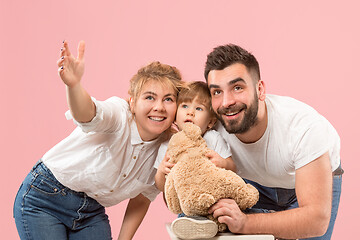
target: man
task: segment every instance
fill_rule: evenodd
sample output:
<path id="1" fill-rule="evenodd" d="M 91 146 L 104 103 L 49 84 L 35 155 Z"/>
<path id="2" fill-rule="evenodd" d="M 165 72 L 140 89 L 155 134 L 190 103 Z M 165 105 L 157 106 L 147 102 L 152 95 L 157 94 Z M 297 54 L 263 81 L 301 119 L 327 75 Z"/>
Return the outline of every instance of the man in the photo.
<path id="1" fill-rule="evenodd" d="M 205 75 L 212 97 L 212 106 L 220 122 L 217 129 L 230 145 L 239 175 L 255 186 L 260 191 L 260 200 L 254 207 L 245 213 L 241 211 L 232 199 L 223 199 L 210 208 L 209 212 L 221 222 L 226 223 L 230 231 L 235 233 L 252 234 L 260 233 L 273 235 L 280 238 L 305 238 L 322 236 L 314 239 L 330 239 L 336 218 L 341 192 L 342 172 L 340 161 L 340 140 L 336 131 L 328 121 L 311 107 L 292 98 L 265 94 L 265 83 L 260 77 L 259 65 L 255 57 L 250 53 L 238 46 L 231 44 L 217 47 L 208 55 L 205 70 Z"/>

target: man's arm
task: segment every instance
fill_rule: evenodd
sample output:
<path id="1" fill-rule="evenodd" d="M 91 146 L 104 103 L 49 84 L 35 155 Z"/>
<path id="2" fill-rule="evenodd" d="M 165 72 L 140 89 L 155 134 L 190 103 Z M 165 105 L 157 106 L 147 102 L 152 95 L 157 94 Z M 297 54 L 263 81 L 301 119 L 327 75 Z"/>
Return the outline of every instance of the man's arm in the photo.
<path id="1" fill-rule="evenodd" d="M 82 86 L 81 81 L 84 71 L 84 58 L 85 44 L 82 40 L 78 46 L 78 54 L 77 58 L 71 55 L 68 44 L 65 40 L 60 54 L 60 58 L 57 63 L 59 68 L 58 71 L 59 75 L 65 84 L 66 86 L 66 92 L 68 105 L 72 115 L 76 121 L 81 122 L 89 122 L 95 117 L 96 111 L 95 105 L 92 101 L 90 96 Z"/>
<path id="2" fill-rule="evenodd" d="M 246 214 L 242 213 L 234 201 L 229 199 L 225 199 L 221 200 L 210 209 L 210 213 L 213 213 L 214 217 L 218 217 L 219 222 L 226 223 L 231 231 L 236 233 L 253 234 L 263 233 L 264 234 L 271 234 L 277 237 L 294 239 L 299 238 L 305 238 L 323 235 L 326 231 L 329 223 L 331 212 L 332 184 L 332 175 L 330 161 L 327 153 L 296 171 L 296 184 L 295 188 L 299 206 L 299 208 L 272 213 L 256 214 Z"/>
<path id="3" fill-rule="evenodd" d="M 141 194 L 138 195 L 138 196 L 132 199 L 130 199 L 127 207 L 121 228 L 118 238 L 118 240 L 128 240 L 132 239 L 136 231 L 140 225 L 143 219 L 146 214 L 150 204 L 150 200 Z"/>

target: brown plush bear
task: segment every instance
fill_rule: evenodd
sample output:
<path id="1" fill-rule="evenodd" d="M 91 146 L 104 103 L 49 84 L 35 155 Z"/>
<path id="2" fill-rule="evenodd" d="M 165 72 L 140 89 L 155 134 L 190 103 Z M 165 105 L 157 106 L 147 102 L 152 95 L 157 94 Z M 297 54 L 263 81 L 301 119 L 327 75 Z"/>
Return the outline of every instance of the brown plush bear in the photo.
<path id="1" fill-rule="evenodd" d="M 250 184 L 246 184 L 242 178 L 232 171 L 216 167 L 205 155 L 208 150 L 205 140 L 201 136 L 201 131 L 199 127 L 191 123 L 186 123 L 183 130 L 173 135 L 169 143 L 167 151 L 170 157 L 169 161 L 175 164 L 166 178 L 165 187 L 165 196 L 169 210 L 176 214 L 183 213 L 188 216 L 206 216 L 213 220 L 212 216 L 208 214 L 208 209 L 219 200 L 225 198 L 230 198 L 235 200 L 239 207 L 243 210 L 253 206 L 258 200 L 259 195 L 257 189 Z M 226 225 L 219 225 L 219 231 L 226 230 Z"/>

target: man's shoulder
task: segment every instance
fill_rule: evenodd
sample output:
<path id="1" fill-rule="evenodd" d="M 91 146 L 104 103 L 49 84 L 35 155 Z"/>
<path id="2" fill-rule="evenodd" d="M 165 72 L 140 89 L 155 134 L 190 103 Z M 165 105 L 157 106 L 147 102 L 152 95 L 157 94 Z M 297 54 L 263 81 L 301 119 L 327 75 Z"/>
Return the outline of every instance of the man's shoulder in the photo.
<path id="1" fill-rule="evenodd" d="M 269 116 L 268 127 L 272 133 L 270 137 L 275 138 L 279 141 L 279 137 L 282 135 L 283 143 L 290 142 L 296 143 L 300 141 L 305 134 L 322 134 L 326 134 L 330 128 L 333 128 L 329 121 L 309 105 L 293 98 L 289 97 L 271 95 L 267 98 L 268 118 Z"/>
<path id="2" fill-rule="evenodd" d="M 306 103 L 296 99 L 288 96 L 284 96 L 269 94 L 266 95 L 266 99 L 265 101 L 267 106 L 275 109 L 276 110 L 280 110 L 284 109 L 293 111 L 298 112 L 305 110 L 309 112 L 317 113 L 317 111 L 312 107 Z"/>
<path id="3" fill-rule="evenodd" d="M 300 122 L 309 122 L 317 121 L 321 116 L 314 108 L 307 104 L 294 98 L 285 96 L 271 95 L 267 95 L 266 100 L 266 104 L 268 111 L 268 116 L 276 122 L 272 123 L 278 123 L 282 124 L 289 123 L 293 123 L 298 124 L 300 120 Z"/>

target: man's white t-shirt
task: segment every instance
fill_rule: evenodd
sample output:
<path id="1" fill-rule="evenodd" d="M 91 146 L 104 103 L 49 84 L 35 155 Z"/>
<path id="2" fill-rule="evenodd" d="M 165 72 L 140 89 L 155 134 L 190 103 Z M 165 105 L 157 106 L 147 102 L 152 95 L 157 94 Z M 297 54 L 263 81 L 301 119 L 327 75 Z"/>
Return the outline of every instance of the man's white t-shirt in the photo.
<path id="1" fill-rule="evenodd" d="M 327 120 L 311 107 L 293 98 L 273 95 L 267 95 L 265 102 L 267 107 L 268 121 L 267 129 L 264 134 L 257 142 L 248 144 L 242 142 L 233 134 L 229 134 L 221 124 L 218 124 L 216 128 L 231 147 L 232 157 L 237 167 L 238 173 L 241 177 L 251 180 L 268 187 L 277 187 L 291 189 L 295 188 L 295 170 L 299 169 L 329 151 L 329 155 L 333 172 L 340 164 L 340 138 L 333 126 Z"/>
<path id="2" fill-rule="evenodd" d="M 213 130 L 208 130 L 204 135 L 203 137 L 206 142 L 208 148 L 213 150 L 218 153 L 221 157 L 225 159 L 231 156 L 231 151 L 229 146 L 226 142 L 217 131 Z M 170 141 L 165 141 L 167 142 L 163 142 L 159 148 L 158 155 L 155 162 L 154 167 L 157 168 L 160 164 L 164 158 L 166 153 L 169 142 Z"/>

